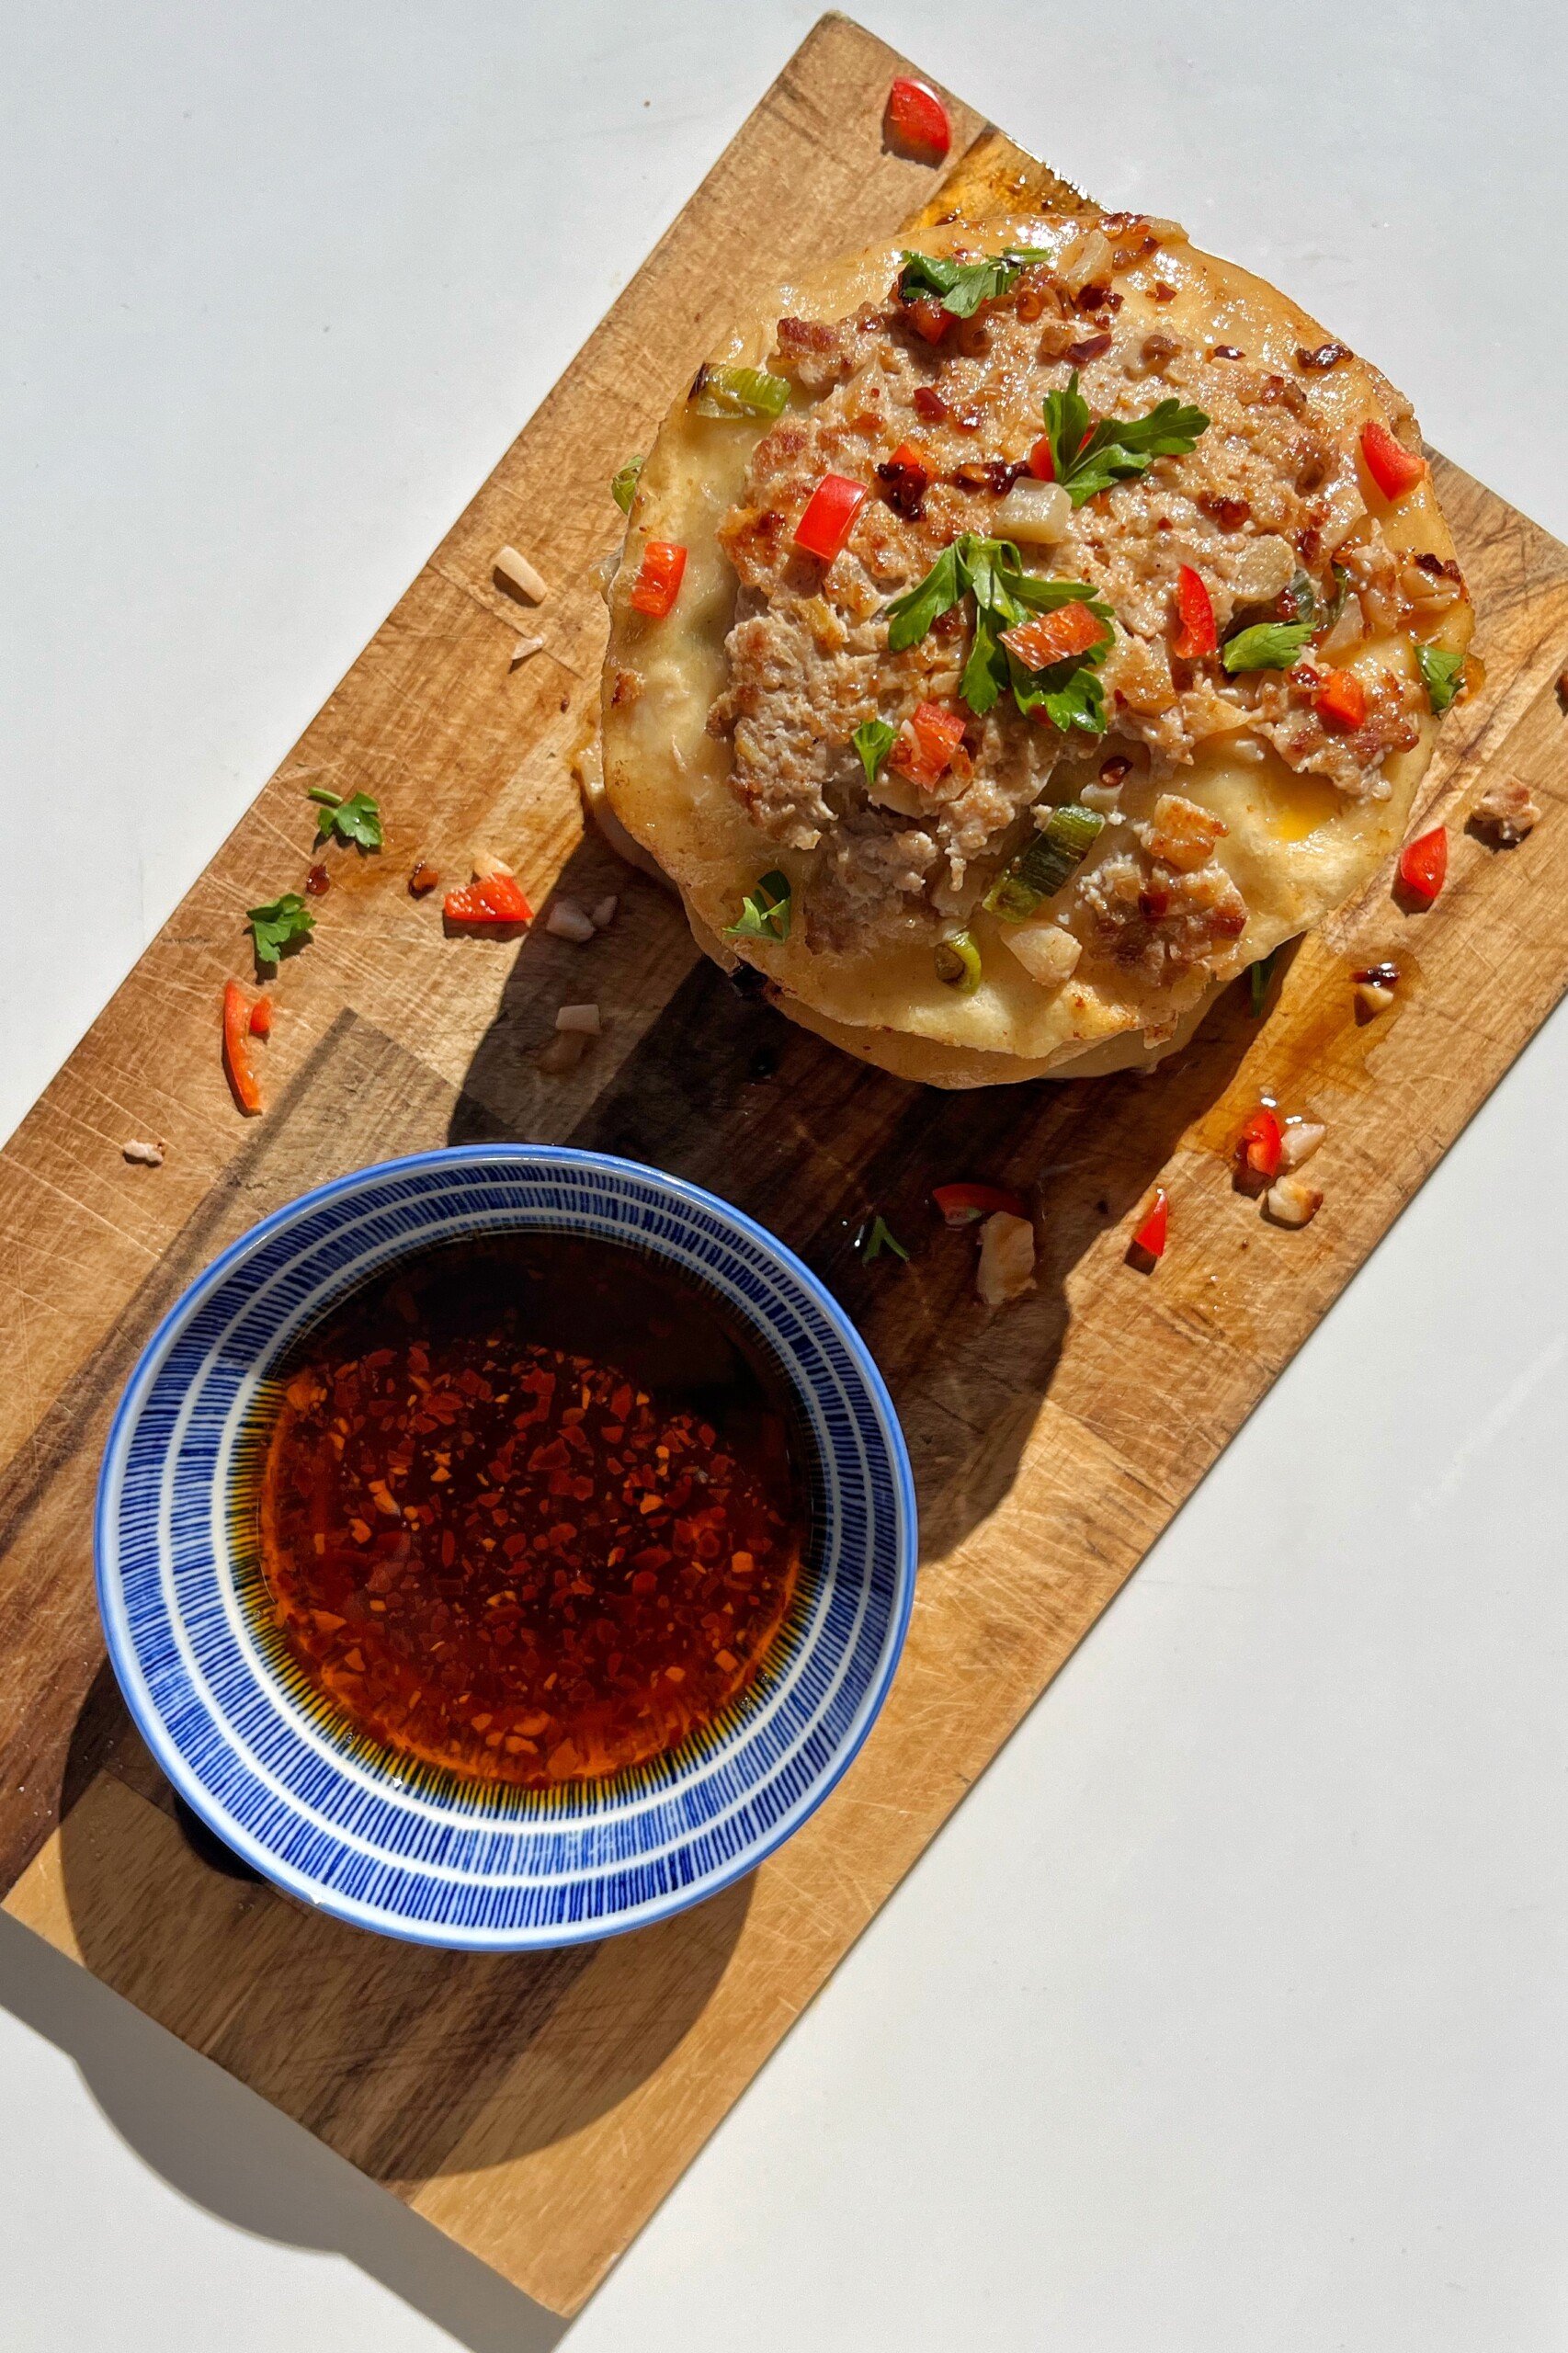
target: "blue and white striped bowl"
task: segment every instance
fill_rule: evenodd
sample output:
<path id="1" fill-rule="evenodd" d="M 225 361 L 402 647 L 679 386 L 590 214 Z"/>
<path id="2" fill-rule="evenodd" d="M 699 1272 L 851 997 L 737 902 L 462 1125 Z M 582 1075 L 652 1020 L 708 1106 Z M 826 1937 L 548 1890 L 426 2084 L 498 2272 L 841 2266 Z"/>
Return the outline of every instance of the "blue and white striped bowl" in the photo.
<path id="1" fill-rule="evenodd" d="M 489 1951 L 581 1942 L 659 1920 L 748 1873 L 808 1818 L 845 1771 L 876 1718 L 897 1665 L 914 1591 L 916 1521 L 908 1458 L 892 1405 L 863 1341 L 820 1281 L 766 1230 L 709 1193 L 638 1164 L 571 1148 L 497 1145 L 445 1150 L 380 1165 L 311 1192 L 233 1244 L 182 1297 L 150 1341 L 123 1395 L 107 1447 L 96 1515 L 98 1594 L 111 1658 L 135 1720 L 171 1783 L 223 1842 L 291 1895 L 357 1926 L 424 1943 Z M 619 1240 L 683 1268 L 756 1332 L 793 1389 L 813 1451 L 814 1523 L 801 1606 L 756 1688 L 703 1737 L 616 1779 L 531 1793 L 431 1773 L 358 1734 L 293 1668 L 265 1620 L 252 1518 L 236 1506 L 261 1383 L 301 1328 L 391 1260 L 498 1228 L 572 1232 Z"/>

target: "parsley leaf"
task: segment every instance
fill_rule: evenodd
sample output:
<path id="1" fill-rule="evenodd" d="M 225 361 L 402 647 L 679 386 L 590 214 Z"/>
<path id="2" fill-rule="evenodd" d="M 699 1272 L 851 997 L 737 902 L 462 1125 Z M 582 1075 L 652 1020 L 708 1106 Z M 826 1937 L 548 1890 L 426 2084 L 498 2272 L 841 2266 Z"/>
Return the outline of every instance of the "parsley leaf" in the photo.
<path id="1" fill-rule="evenodd" d="M 1168 397 L 1140 419 L 1104 418 L 1091 427 L 1090 409 L 1078 391 L 1078 370 L 1074 369 L 1065 391 L 1054 391 L 1044 397 L 1043 413 L 1057 482 L 1066 489 L 1075 507 L 1118 481 L 1141 475 L 1157 455 L 1189 453 L 1211 421 L 1206 413 Z"/>
<path id="2" fill-rule="evenodd" d="M 761 878 L 751 893 L 743 895 L 743 911 L 735 924 L 726 928 L 724 938 L 757 938 L 767 943 L 781 943 L 790 938 L 791 908 L 791 886 L 786 874 L 775 869 Z"/>
<path id="3" fill-rule="evenodd" d="M 314 918 L 301 894 L 290 892 L 269 904 L 247 910 L 246 918 L 253 929 L 256 964 L 276 964 L 282 955 L 303 944 L 313 929 Z"/>
<path id="4" fill-rule="evenodd" d="M 1221 652 L 1222 664 L 1228 674 L 1266 669 L 1286 670 L 1295 663 L 1313 632 L 1313 623 L 1308 620 L 1288 623 L 1275 622 L 1256 624 L 1242 631 L 1225 644 Z"/>
<path id="5" fill-rule="evenodd" d="M 878 1257 L 885 1248 L 905 1262 L 909 1262 L 910 1253 L 895 1237 L 881 1214 L 877 1213 L 857 1237 L 857 1246 L 860 1248 L 863 1260 L 868 1263 Z"/>
<path id="6" fill-rule="evenodd" d="M 1450 707 L 1458 692 L 1465 659 L 1463 654 L 1418 643 L 1415 647 L 1416 659 L 1433 713 L 1440 715 Z"/>
<path id="7" fill-rule="evenodd" d="M 984 716 L 1005 692 L 1013 691 L 1021 712 L 1042 709 L 1058 727 L 1080 726 L 1099 734 L 1107 725 L 1103 690 L 1086 673 L 1102 663 L 1114 642 L 1113 611 L 1086 583 L 1041 577 L 1026 570 L 1016 544 L 965 533 L 949 547 L 921 583 L 888 607 L 890 651 L 900 651 L 922 639 L 937 618 L 972 593 L 976 608 L 973 639 L 960 685 L 960 697 L 977 715 Z M 1004 632 L 1022 623 L 1031 612 L 1049 612 L 1073 601 L 1085 603 L 1106 625 L 1105 636 L 1083 654 L 1034 674 L 1000 642 Z"/>
<path id="8" fill-rule="evenodd" d="M 946 549 L 925 578 L 904 595 L 892 600 L 886 609 L 889 625 L 888 650 L 899 653 L 923 639 L 935 620 L 959 602 L 970 585 L 968 573 L 961 563 L 960 551 L 967 540 L 967 535 Z"/>
<path id="9" fill-rule="evenodd" d="M 898 284 L 899 296 L 907 305 L 922 300 L 936 300 L 953 318 L 971 317 L 984 301 L 996 300 L 1010 290 L 1024 269 L 1036 262 L 1050 262 L 1051 255 L 1040 249 L 1017 248 L 966 263 L 904 251 Z"/>
<path id="10" fill-rule="evenodd" d="M 869 789 L 875 785 L 879 770 L 888 755 L 895 739 L 896 730 L 881 720 L 871 720 L 861 723 L 852 732 L 851 742 L 861 761 Z"/>
<path id="11" fill-rule="evenodd" d="M 368 850 L 380 850 L 384 843 L 377 800 L 360 790 L 344 800 L 323 788 L 312 788 L 307 797 L 320 805 L 317 843 L 327 841 L 335 832 L 340 840 Z"/>

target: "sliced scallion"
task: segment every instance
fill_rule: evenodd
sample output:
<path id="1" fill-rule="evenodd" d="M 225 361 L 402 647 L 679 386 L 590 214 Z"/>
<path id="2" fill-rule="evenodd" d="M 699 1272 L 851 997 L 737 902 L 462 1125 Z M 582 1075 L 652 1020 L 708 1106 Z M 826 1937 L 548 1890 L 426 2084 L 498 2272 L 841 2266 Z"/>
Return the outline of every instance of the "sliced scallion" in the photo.
<path id="1" fill-rule="evenodd" d="M 983 975 L 982 958 L 969 932 L 965 931 L 937 942 L 934 950 L 935 970 L 939 981 L 964 995 L 974 993 L 980 985 Z"/>
<path id="2" fill-rule="evenodd" d="M 1079 804 L 1067 804 L 1053 810 L 1048 822 L 986 892 L 984 909 L 1005 922 L 1024 922 L 1042 902 L 1061 890 L 1081 864 L 1105 824 L 1105 817 Z"/>
<path id="3" fill-rule="evenodd" d="M 790 391 L 789 380 L 766 371 L 740 367 L 705 365 L 699 372 L 690 397 L 699 414 L 711 418 L 777 418 L 787 405 Z"/>
<path id="4" fill-rule="evenodd" d="M 628 460 L 615 474 L 610 484 L 611 495 L 622 512 L 629 515 L 632 505 L 644 459 L 640 454 Z"/>

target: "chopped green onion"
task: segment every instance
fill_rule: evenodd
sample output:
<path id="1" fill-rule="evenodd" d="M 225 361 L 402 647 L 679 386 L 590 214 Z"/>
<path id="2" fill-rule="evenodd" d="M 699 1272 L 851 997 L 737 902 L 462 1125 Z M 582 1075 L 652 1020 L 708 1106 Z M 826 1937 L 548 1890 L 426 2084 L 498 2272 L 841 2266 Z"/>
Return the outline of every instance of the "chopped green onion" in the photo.
<path id="1" fill-rule="evenodd" d="M 949 938 L 938 941 L 934 949 L 935 970 L 939 981 L 964 995 L 974 994 L 981 983 L 983 972 L 981 954 L 968 931 L 962 931 Z"/>
<path id="2" fill-rule="evenodd" d="M 1458 692 L 1465 659 L 1464 654 L 1418 643 L 1414 648 L 1432 712 L 1440 715 L 1450 707 Z"/>
<path id="3" fill-rule="evenodd" d="M 789 940 L 791 911 L 791 886 L 786 874 L 775 869 L 761 878 L 751 893 L 744 895 L 741 917 L 722 934 L 727 938 L 752 938 L 774 944 Z"/>
<path id="4" fill-rule="evenodd" d="M 699 415 L 714 418 L 778 418 L 787 404 L 790 387 L 788 379 L 751 368 L 702 366 L 688 395 Z"/>
<path id="5" fill-rule="evenodd" d="M 629 515 L 633 502 L 641 472 L 645 461 L 643 456 L 638 455 L 625 462 L 615 474 L 610 484 L 611 495 L 622 512 Z"/>
<path id="6" fill-rule="evenodd" d="M 851 742 L 861 761 L 869 789 L 875 786 L 879 770 L 896 739 L 896 731 L 884 721 L 872 720 L 861 723 L 852 732 Z"/>
<path id="7" fill-rule="evenodd" d="M 868 1263 L 879 1256 L 885 1248 L 905 1262 L 909 1261 L 909 1253 L 892 1233 L 881 1215 L 877 1213 L 867 1227 L 863 1227 L 856 1240 L 864 1260 Z"/>
<path id="8" fill-rule="evenodd" d="M 1105 824 L 1103 816 L 1076 803 L 1054 809 L 1047 824 L 990 888 L 983 903 L 986 911 L 1009 923 L 1026 920 L 1043 901 L 1058 892 L 1076 870 Z"/>
<path id="9" fill-rule="evenodd" d="M 1277 949 L 1252 963 L 1249 972 L 1250 1003 L 1252 1018 L 1260 1018 L 1264 1011 L 1278 953 Z"/>

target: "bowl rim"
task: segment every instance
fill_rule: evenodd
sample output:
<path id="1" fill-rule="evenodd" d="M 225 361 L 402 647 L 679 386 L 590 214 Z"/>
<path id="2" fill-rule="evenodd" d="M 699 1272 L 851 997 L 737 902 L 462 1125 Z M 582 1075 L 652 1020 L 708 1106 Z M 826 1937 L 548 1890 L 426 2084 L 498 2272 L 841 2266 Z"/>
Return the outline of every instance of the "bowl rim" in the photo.
<path id="1" fill-rule="evenodd" d="M 584 1147 L 507 1141 L 441 1146 L 365 1165 L 293 1197 L 234 1238 L 179 1293 L 143 1344 L 116 1406 L 101 1457 L 94 1511 L 95 1594 L 109 1661 L 131 1719 L 172 1789 L 227 1849 L 250 1865 L 268 1885 L 317 1912 L 366 1933 L 434 1949 L 486 1952 L 546 1950 L 595 1942 L 656 1925 L 718 1894 L 756 1870 L 802 1828 L 842 1779 L 880 1717 L 900 1662 L 913 1609 L 918 1571 L 918 1514 L 907 1441 L 885 1381 L 855 1322 L 821 1279 L 781 1239 L 745 1211 L 702 1186 L 643 1162 Z M 190 1768 L 146 1691 L 119 1597 L 111 1590 L 112 1506 L 134 1421 L 176 1335 L 234 1268 L 272 1235 L 375 1178 L 460 1164 L 499 1160 L 592 1168 L 652 1183 L 690 1205 L 727 1221 L 777 1261 L 812 1297 L 864 1382 L 884 1428 L 899 1515 L 894 1605 L 877 1672 L 868 1688 L 858 1728 L 835 1752 L 797 1812 L 747 1855 L 695 1888 L 679 1889 L 633 1919 L 599 1918 L 506 1943 L 367 1919 L 352 1901 L 331 1893 L 263 1847 L 246 1829 L 229 1821 Z"/>

